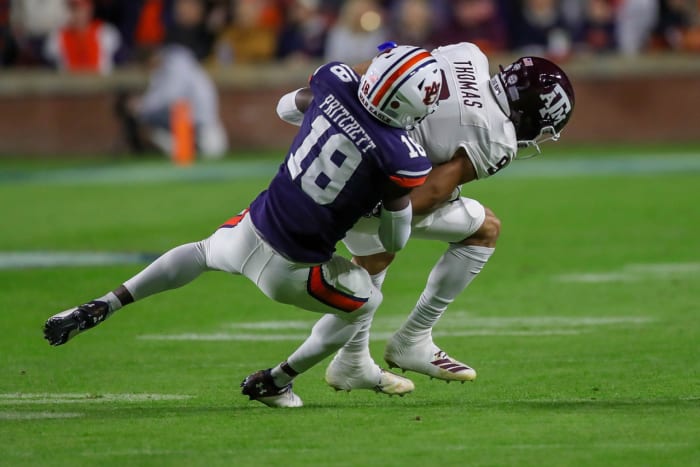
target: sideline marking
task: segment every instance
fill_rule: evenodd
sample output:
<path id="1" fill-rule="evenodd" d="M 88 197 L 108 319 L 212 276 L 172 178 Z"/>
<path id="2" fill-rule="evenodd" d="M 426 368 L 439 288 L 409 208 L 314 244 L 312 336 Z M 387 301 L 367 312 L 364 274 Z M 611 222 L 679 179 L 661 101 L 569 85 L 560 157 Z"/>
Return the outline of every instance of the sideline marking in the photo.
<path id="1" fill-rule="evenodd" d="M 0 394 L 0 405 L 15 405 L 68 404 L 93 403 L 130 402 L 169 401 L 177 401 L 190 399 L 194 396 L 186 395 L 141 393 L 135 394 L 126 393 L 120 394 L 100 394 L 78 393 L 8 393 L 4 394 Z"/>
<path id="2" fill-rule="evenodd" d="M 185 169 L 165 162 L 143 163 L 137 163 L 122 165 L 113 165 L 35 170 L 16 170 L 0 171 L 0 183 L 19 185 L 37 184 L 44 185 L 118 185 L 163 183 L 183 181 L 221 181 L 256 178 L 267 178 L 274 174 L 280 165 L 278 160 L 252 162 L 242 161 L 235 161 L 210 164 L 199 164 Z"/>
<path id="3" fill-rule="evenodd" d="M 103 266 L 137 264 L 142 264 L 151 262 L 161 255 L 155 253 L 137 252 L 133 253 L 121 252 L 58 251 L 0 251 L 0 270 L 39 268 L 91 266 Z"/>
<path id="4" fill-rule="evenodd" d="M 199 164 L 185 169 L 162 162 L 115 165 L 37 170 L 28 170 L 24 169 L 0 171 L 0 183 L 19 185 L 39 184 L 44 185 L 107 185 L 144 184 L 178 182 L 221 181 L 256 178 L 268 178 L 274 174 L 279 166 L 279 160 L 270 159 L 259 161 L 225 161 L 208 164 Z M 685 173 L 700 172 L 700 159 L 695 154 L 678 152 L 651 154 L 637 157 L 633 156 L 616 156 L 590 158 L 572 157 L 555 160 L 544 157 L 525 163 L 512 164 L 499 178 L 508 177 L 545 178 L 575 176 L 605 176 L 619 174 L 629 176 L 668 173 Z"/>

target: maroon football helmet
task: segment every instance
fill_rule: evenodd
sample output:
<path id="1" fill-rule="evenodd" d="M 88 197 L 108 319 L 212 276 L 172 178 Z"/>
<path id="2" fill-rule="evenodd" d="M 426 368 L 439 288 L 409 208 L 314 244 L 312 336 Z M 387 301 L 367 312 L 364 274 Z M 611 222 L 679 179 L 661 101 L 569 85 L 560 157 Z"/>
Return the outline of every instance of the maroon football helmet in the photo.
<path id="1" fill-rule="evenodd" d="M 491 87 L 501 107 L 514 124 L 519 146 L 524 147 L 534 146 L 539 153 L 539 143 L 549 140 L 558 141 L 561 131 L 571 117 L 575 101 L 573 86 L 563 70 L 549 60 L 538 57 L 522 57 L 505 68 L 499 67 L 501 71 L 491 78 Z"/>

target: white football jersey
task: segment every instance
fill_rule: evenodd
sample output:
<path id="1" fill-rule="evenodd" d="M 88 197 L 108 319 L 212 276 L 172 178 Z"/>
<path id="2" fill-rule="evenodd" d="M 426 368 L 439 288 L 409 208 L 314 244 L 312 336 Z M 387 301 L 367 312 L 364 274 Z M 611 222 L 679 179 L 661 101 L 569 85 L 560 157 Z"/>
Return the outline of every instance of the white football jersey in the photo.
<path id="1" fill-rule="evenodd" d="M 479 179 L 488 177 L 508 165 L 517 153 L 517 141 L 514 125 L 499 106 L 489 86 L 490 74 L 488 59 L 476 45 L 466 42 L 437 48 L 432 52 L 442 69 L 444 79 L 438 109 L 412 131 L 411 136 L 424 147 L 431 162 L 435 165 L 446 162 L 451 159 L 460 147 L 463 147 L 474 166 Z"/>

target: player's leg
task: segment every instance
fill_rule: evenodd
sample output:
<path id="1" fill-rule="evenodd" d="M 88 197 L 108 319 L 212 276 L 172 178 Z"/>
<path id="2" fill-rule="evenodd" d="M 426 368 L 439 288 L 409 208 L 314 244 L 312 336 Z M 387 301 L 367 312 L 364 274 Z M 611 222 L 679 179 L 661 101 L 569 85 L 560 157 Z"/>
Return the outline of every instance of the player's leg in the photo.
<path id="1" fill-rule="evenodd" d="M 378 218 L 361 218 L 343 240 L 353 257 L 353 262 L 369 272 L 372 283 L 376 288 L 381 290 L 388 268 L 396 255 L 386 252 L 377 234 L 378 224 Z M 369 354 L 369 332 L 372 319 L 368 319 L 355 335 L 341 350 L 331 363 L 327 374 L 342 373 L 332 368 L 336 366 L 353 367 L 376 365 Z"/>
<path id="2" fill-rule="evenodd" d="M 192 281 L 206 270 L 215 269 L 236 273 L 236 262 L 240 262 L 245 253 L 244 248 L 250 248 L 250 240 L 243 237 L 241 231 L 236 231 L 239 238 L 230 242 L 236 246 L 234 254 L 229 254 L 230 259 L 229 263 L 207 264 L 207 252 L 210 248 L 210 241 L 217 233 L 204 240 L 175 247 L 161 256 L 140 272 L 125 282 L 115 290 L 82 305 L 68 309 L 49 318 L 44 325 L 44 337 L 53 345 L 61 345 L 78 334 L 97 325 L 124 306 L 160 292 L 180 287 Z M 240 221 L 241 216 L 235 216 L 219 230 L 226 231 Z"/>
<path id="3" fill-rule="evenodd" d="M 449 207 L 435 213 L 435 217 L 425 219 L 424 225 L 415 232 L 417 237 L 452 241 L 450 237 L 455 234 L 460 235 L 460 229 L 465 229 L 469 236 L 462 241 L 450 243 L 447 249 L 430 273 L 426 286 L 414 308 L 407 319 L 389 341 L 385 351 L 385 359 L 391 366 L 414 371 L 445 380 L 467 381 L 475 379 L 477 373 L 467 365 L 451 357 L 434 344 L 432 338 L 432 329 L 449 305 L 475 278 L 492 255 L 500 232 L 500 221 L 491 210 L 484 208 L 475 201 L 463 198 L 457 203 L 451 203 Z"/>
<path id="4" fill-rule="evenodd" d="M 371 374 L 367 374 L 367 369 L 372 367 L 374 375 L 382 371 L 372 358 L 369 350 L 370 328 L 374 312 L 363 320 L 354 336 L 342 347 L 326 369 L 326 380 L 328 384 L 337 389 L 351 390 L 372 387 L 369 383 L 374 379 Z M 393 259 L 393 254 L 384 252 L 373 255 L 353 258 L 353 262 L 369 272 L 372 284 L 379 290 L 381 290 L 388 266 Z"/>
<path id="5" fill-rule="evenodd" d="M 372 388 L 377 375 L 386 375 L 387 379 L 395 375 L 380 368 L 371 357 L 369 349 L 370 328 L 374 313 L 362 321 L 354 336 L 342 347 L 326 369 L 326 382 L 337 390 L 368 389 Z M 385 252 L 376 232 L 378 228 L 377 218 L 363 218 L 358 221 L 353 229 L 347 233 L 344 242 L 353 256 L 353 262 L 361 267 L 369 273 L 372 284 L 380 291 L 386 275 L 387 269 L 394 258 L 394 254 Z M 401 384 L 380 384 L 381 391 L 390 394 L 399 394 L 395 388 L 406 387 Z"/>
<path id="6" fill-rule="evenodd" d="M 206 268 L 202 241 L 179 246 L 165 253 L 144 269 L 115 290 L 82 305 L 68 309 L 49 318 L 46 322 L 44 328 L 44 335 L 51 345 L 59 345 L 63 344 L 76 335 L 95 326 L 103 321 L 125 305 L 159 292 L 176 288 L 185 285 L 201 274 Z"/>
<path id="7" fill-rule="evenodd" d="M 263 370 L 248 377 L 242 384 L 244 394 L 271 406 L 297 406 L 290 402 L 286 393 L 291 391 L 291 384 L 296 376 L 306 371 L 336 351 L 350 339 L 365 322 L 369 320 L 381 302 L 381 293 L 372 286 L 366 271 L 340 256 L 334 256 L 328 263 L 311 267 L 290 262 L 273 251 L 264 243 L 251 257 L 249 264 L 243 270 L 244 274 L 254 280 L 260 289 L 272 299 L 308 310 L 325 314 L 313 327 L 310 335 L 287 359 L 269 370 Z M 357 376 L 367 379 L 366 388 L 386 392 L 391 391 L 402 394 L 413 390 L 413 383 L 405 378 L 389 373 L 384 374 L 377 366 L 367 368 L 357 368 Z M 264 389 L 267 394 L 260 394 L 256 385 Z M 272 392 L 273 396 L 266 396 Z"/>

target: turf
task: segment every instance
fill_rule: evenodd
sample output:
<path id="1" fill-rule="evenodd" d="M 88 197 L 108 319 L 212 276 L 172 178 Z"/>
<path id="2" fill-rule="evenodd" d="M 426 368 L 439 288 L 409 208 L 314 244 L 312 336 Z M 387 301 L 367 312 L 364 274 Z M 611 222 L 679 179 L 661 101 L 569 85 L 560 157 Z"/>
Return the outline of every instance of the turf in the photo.
<path id="1" fill-rule="evenodd" d="M 295 386 L 306 407 L 294 410 L 273 410 L 245 399 L 237 386 L 247 374 L 282 360 L 302 339 L 314 321 L 314 315 L 270 302 L 243 278 L 211 272 L 184 288 L 150 298 L 124 309 L 104 324 L 60 348 L 51 348 L 41 337 L 41 325 L 49 315 L 104 293 L 141 269 L 141 264 L 0 269 L 0 465 L 99 465 L 104 466 L 219 465 L 360 466 L 428 465 L 687 466 L 700 464 L 700 324 L 697 305 L 700 286 L 699 148 L 591 148 L 559 148 L 542 158 L 516 163 L 493 179 L 468 185 L 463 192 L 492 208 L 504 223 L 496 254 L 470 288 L 455 301 L 434 331 L 438 344 L 475 367 L 480 375 L 474 384 L 449 384 L 411 373 L 417 391 L 401 399 L 360 391 L 336 393 L 322 382 L 325 362 L 298 378 Z M 161 161 L 123 161 L 116 165 L 58 164 L 0 163 L 0 252 L 162 252 L 175 245 L 202 238 L 248 203 L 273 174 L 275 163 L 267 154 L 264 158 L 201 165 L 190 170 L 174 168 Z M 414 240 L 397 258 L 384 285 L 385 301 L 376 318 L 372 354 L 380 362 L 384 338 L 410 310 L 444 245 Z"/>

